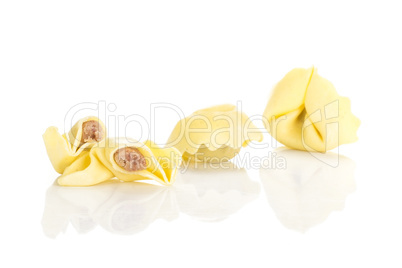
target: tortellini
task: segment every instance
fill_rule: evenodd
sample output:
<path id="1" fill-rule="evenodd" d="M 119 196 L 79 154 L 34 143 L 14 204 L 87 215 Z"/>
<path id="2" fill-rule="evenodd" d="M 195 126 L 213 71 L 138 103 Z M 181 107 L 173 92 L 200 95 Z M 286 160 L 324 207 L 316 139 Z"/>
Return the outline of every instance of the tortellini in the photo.
<path id="1" fill-rule="evenodd" d="M 268 122 L 266 127 L 274 138 L 283 144 L 294 149 L 309 151 L 325 152 L 335 148 L 342 144 L 351 143 L 357 140 L 356 133 L 361 121 L 351 113 L 350 101 L 348 98 L 339 96 L 331 82 L 317 74 L 317 69 L 312 67 L 308 69 L 296 68 L 289 72 L 275 87 L 265 110 L 264 115 Z"/>
<path id="2" fill-rule="evenodd" d="M 150 141 L 143 143 L 133 140 L 124 140 L 120 138 L 106 138 L 106 129 L 103 123 L 97 117 L 87 117 L 78 121 L 67 134 L 60 135 L 56 127 L 49 127 L 46 131 L 43 136 L 47 152 L 50 160 L 55 170 L 62 175 L 57 180 L 58 184 L 64 186 L 88 186 L 97 184 L 111 179 L 115 177 L 122 181 L 133 181 L 150 179 L 165 185 L 169 185 L 173 183 L 182 158 L 180 152 L 174 148 L 161 148 Z"/>
<path id="3" fill-rule="evenodd" d="M 121 181 L 130 182 L 140 180 L 153 180 L 165 185 L 169 185 L 173 183 L 177 173 L 177 169 L 181 162 L 181 154 L 174 148 L 161 148 L 150 141 L 143 143 L 133 140 L 124 140 L 117 138 L 108 138 L 103 145 L 93 147 L 90 151 L 83 154 L 66 169 L 62 175 L 58 179 L 58 184 L 64 186 L 88 186 L 97 184 L 115 177 Z"/>
<path id="4" fill-rule="evenodd" d="M 62 174 L 66 168 L 72 164 L 79 156 L 95 145 L 105 140 L 106 134 L 106 130 L 103 122 L 96 117 L 87 117 L 78 121 L 67 134 L 61 135 L 56 127 L 49 127 L 44 134 L 43 137 L 49 158 L 56 172 Z"/>
<path id="5" fill-rule="evenodd" d="M 150 141 L 142 143 L 135 140 L 106 137 L 106 128 L 102 121 L 95 117 L 87 117 L 78 121 L 68 133 L 61 135 L 56 127 L 49 127 L 43 136 L 49 158 L 55 170 L 61 174 L 57 181 L 61 186 L 91 186 L 114 178 L 129 182 L 147 179 L 166 185 L 173 183 L 182 160 L 193 162 L 221 162 L 228 161 L 237 155 L 241 149 L 254 141 L 260 142 L 264 139 L 262 132 L 254 125 L 252 120 L 235 106 L 230 104 L 223 104 L 199 110 L 178 122 L 169 137 L 166 146 L 162 148 Z M 308 69 L 296 68 L 289 72 L 274 88 L 264 112 L 265 126 L 274 138 L 289 148 L 308 151 L 326 152 L 342 144 L 355 142 L 357 138 L 356 133 L 361 121 L 351 113 L 349 98 L 339 96 L 331 82 L 320 76 L 314 67 Z"/>
<path id="6" fill-rule="evenodd" d="M 215 162 L 226 161 L 238 154 L 241 148 L 246 146 L 251 141 L 262 141 L 263 137 L 261 132 L 255 126 L 246 114 L 237 110 L 236 106 L 228 104 L 211 107 L 197 111 L 177 123 L 167 142 L 168 145 L 176 147 L 182 154 L 183 159 L 191 161 Z"/>

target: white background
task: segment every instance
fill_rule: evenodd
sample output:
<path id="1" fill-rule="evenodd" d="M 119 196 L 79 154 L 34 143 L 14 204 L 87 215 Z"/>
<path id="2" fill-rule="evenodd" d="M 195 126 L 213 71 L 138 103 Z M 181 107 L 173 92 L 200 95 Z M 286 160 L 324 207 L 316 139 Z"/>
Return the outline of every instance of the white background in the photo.
<path id="1" fill-rule="evenodd" d="M 401 10 L 398 1 L 190 1 L 34 1 L 2 0 L 0 4 L 0 28 L 1 154 L 0 223 L 1 267 L 25 267 L 35 265 L 46 267 L 301 267 L 401 267 L 401 203 L 401 80 L 402 71 Z M 272 86 L 294 67 L 317 66 L 319 74 L 332 81 L 341 95 L 348 96 L 352 102 L 352 111 L 362 120 L 357 143 L 341 146 L 339 150 L 355 168 L 345 167 L 341 172 L 321 169 L 325 176 L 314 176 L 315 162 L 295 161 L 295 174 L 284 174 L 289 178 L 283 187 L 263 182 L 276 177 L 254 169 L 246 170 L 254 193 L 243 200 L 242 186 L 236 185 L 230 190 L 225 176 L 213 173 L 204 176 L 209 185 L 199 185 L 204 178 L 197 172 L 182 174 L 194 182 L 184 194 L 207 188 L 206 193 L 180 198 L 179 184 L 161 194 L 147 188 L 164 204 L 170 199 L 174 210 L 159 210 L 168 221 L 146 214 L 160 208 L 150 202 L 140 208 L 151 223 L 143 231 L 129 231 L 129 236 L 105 228 L 91 209 L 124 204 L 137 195 L 122 195 L 120 191 L 131 191 L 129 186 L 121 186 L 110 199 L 98 193 L 99 188 L 88 194 L 75 191 L 57 193 L 55 197 L 46 192 L 57 177 L 48 160 L 41 136 L 47 127 L 53 125 L 63 130 L 64 119 L 71 106 L 85 102 L 114 104 L 117 109 L 112 115 L 141 115 L 150 121 L 150 103 L 170 103 L 180 107 L 185 114 L 216 104 L 242 102 L 243 110 L 251 116 L 263 113 Z M 48 238 L 49 227 L 43 213 L 46 206 L 57 210 L 53 213 L 76 218 L 55 238 Z M 179 117 L 172 110 L 156 114 L 156 142 L 164 143 Z M 134 216 L 118 217 L 121 221 L 147 223 L 128 207 Z M 332 176 L 346 183 L 335 186 L 319 182 Z M 274 147 L 257 150 L 248 149 L 252 154 L 264 156 Z M 298 185 L 292 175 L 311 182 L 307 191 L 304 184 Z M 138 136 L 138 129 L 132 124 L 127 130 L 127 135 Z M 58 195 L 65 195 L 70 202 L 58 204 Z M 82 235 L 77 232 L 91 226 L 95 228 Z M 310 228 L 301 232 L 294 227 L 305 225 Z M 84 220 L 93 216 L 92 225 Z"/>

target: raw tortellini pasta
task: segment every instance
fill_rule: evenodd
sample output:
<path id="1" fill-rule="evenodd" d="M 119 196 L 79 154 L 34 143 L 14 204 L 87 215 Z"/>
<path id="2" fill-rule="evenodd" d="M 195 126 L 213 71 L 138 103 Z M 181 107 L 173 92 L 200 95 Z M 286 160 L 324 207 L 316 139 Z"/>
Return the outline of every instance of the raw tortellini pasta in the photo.
<path id="1" fill-rule="evenodd" d="M 165 185 L 169 185 L 173 183 L 179 166 L 181 161 L 181 154 L 174 148 L 161 148 L 149 141 L 144 144 L 140 142 L 132 140 L 126 141 L 116 138 L 108 138 L 103 146 L 99 146 L 93 147 L 90 151 L 83 154 L 66 169 L 62 175 L 58 179 L 59 184 L 65 186 L 85 186 L 94 185 L 106 181 L 115 177 L 122 181 L 130 182 L 138 180 L 153 180 Z"/>
<path id="2" fill-rule="evenodd" d="M 291 148 L 300 150 L 324 152 L 335 148 L 342 144 L 355 142 L 357 139 L 356 133 L 361 121 L 351 113 L 350 101 L 348 98 L 339 96 L 331 82 L 317 74 L 317 70 L 313 67 L 308 69 L 296 68 L 289 72 L 275 87 L 265 110 L 264 115 L 270 124 L 266 127 L 274 138 L 283 144 Z"/>
<path id="3" fill-rule="evenodd" d="M 55 170 L 60 174 L 78 158 L 82 154 L 95 145 L 105 140 L 106 132 L 104 124 L 96 117 L 87 117 L 78 121 L 67 134 L 61 135 L 56 127 L 49 127 L 44 134 L 43 137 L 49 158 Z"/>
<path id="4" fill-rule="evenodd" d="M 225 104 L 227 105 L 220 105 L 196 111 L 191 115 L 179 121 L 176 125 L 167 142 L 168 146 L 174 146 L 180 151 L 184 160 L 196 161 L 213 162 L 226 161 L 238 154 L 241 148 L 247 146 L 248 142 L 253 141 L 261 141 L 263 137 L 261 132 L 257 129 L 245 113 L 238 111 L 234 105 Z"/>
<path id="5" fill-rule="evenodd" d="M 176 148 L 161 148 L 149 140 L 144 144 L 140 142 L 132 140 L 128 140 L 124 141 L 118 138 L 106 138 L 106 130 L 104 125 L 97 117 L 88 117 L 78 121 L 67 134 L 60 135 L 56 127 L 49 127 L 43 136 L 49 158 L 54 168 L 57 172 L 62 174 L 57 180 L 60 185 L 65 186 L 85 186 L 94 185 L 106 181 L 115 177 L 122 181 L 131 181 L 148 179 L 156 181 L 162 184 L 168 185 L 173 183 L 177 172 L 177 169 L 181 162 L 181 155 Z"/>

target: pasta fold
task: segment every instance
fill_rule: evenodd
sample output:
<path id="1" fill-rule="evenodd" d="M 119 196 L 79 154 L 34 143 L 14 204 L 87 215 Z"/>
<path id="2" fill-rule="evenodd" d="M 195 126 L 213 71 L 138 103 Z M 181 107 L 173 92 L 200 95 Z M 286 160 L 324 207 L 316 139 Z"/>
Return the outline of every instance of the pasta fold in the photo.
<path id="1" fill-rule="evenodd" d="M 274 138 L 283 144 L 290 148 L 301 150 L 310 151 L 325 152 L 335 148 L 342 144 L 351 143 L 357 140 L 356 132 L 360 124 L 360 120 L 352 114 L 350 102 L 348 98 L 339 96 L 335 88 L 332 83 L 318 74 L 316 68 L 313 67 L 308 69 L 297 68 L 290 71 L 274 88 L 265 110 L 264 115 L 269 124 L 266 127 Z"/>
<path id="2" fill-rule="evenodd" d="M 130 182 L 140 180 L 153 180 L 164 185 L 169 185 L 173 183 L 177 173 L 177 169 L 181 162 L 181 154 L 174 148 L 161 148 L 150 141 L 143 143 L 133 140 L 125 140 L 117 138 L 110 138 L 105 141 L 104 146 L 97 146 L 92 148 L 90 152 L 82 155 L 69 167 L 65 171 L 58 179 L 58 183 L 63 186 L 88 186 L 97 184 L 115 177 L 121 181 Z M 134 166 L 139 168 L 134 170 L 126 164 L 130 163 Z M 142 158 L 145 162 L 144 166 L 138 165 L 138 161 L 142 161 Z M 129 155 L 133 156 L 133 159 L 128 159 Z"/>
<path id="3" fill-rule="evenodd" d="M 168 145 L 176 147 L 180 152 L 184 160 L 194 161 L 213 162 L 227 161 L 237 155 L 242 147 L 247 146 L 250 141 L 262 141 L 263 137 L 261 132 L 255 126 L 246 114 L 237 110 L 236 106 L 228 104 L 215 106 L 197 111 L 177 123 L 167 142 Z"/>
<path id="4" fill-rule="evenodd" d="M 68 133 L 62 135 L 58 132 L 58 128 L 53 126 L 48 128 L 43 135 L 44 141 L 48 156 L 51 162 L 53 167 L 58 173 L 62 174 L 66 168 L 72 164 L 81 154 L 97 144 L 104 141 L 106 136 L 106 131 L 104 123 L 96 117 L 87 117 L 78 121 L 71 129 Z"/>

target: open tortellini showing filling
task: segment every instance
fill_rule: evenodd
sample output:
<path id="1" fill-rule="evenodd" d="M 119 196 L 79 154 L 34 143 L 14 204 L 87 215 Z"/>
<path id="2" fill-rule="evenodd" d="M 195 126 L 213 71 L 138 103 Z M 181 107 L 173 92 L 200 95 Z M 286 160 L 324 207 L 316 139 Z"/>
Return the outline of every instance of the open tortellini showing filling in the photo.
<path id="1" fill-rule="evenodd" d="M 114 155 L 113 156 L 114 160 L 119 166 L 128 171 L 137 171 L 146 169 L 146 162 L 145 158 L 137 148 L 133 147 L 124 147 L 115 151 Z"/>
<path id="2" fill-rule="evenodd" d="M 93 147 L 90 151 L 83 154 L 67 168 L 58 179 L 59 185 L 66 186 L 88 186 L 97 184 L 111 179 L 115 177 L 122 181 L 130 182 L 140 180 L 152 180 L 160 183 L 164 185 L 169 185 L 173 183 L 177 173 L 177 169 L 181 162 L 181 154 L 176 148 L 161 148 L 150 141 L 143 143 L 134 140 L 130 140 L 115 138 L 108 138 L 102 146 Z"/>
<path id="3" fill-rule="evenodd" d="M 102 121 L 96 117 L 87 117 L 78 121 L 71 129 L 68 133 L 61 135 L 58 131 L 58 127 L 49 127 L 44 133 L 43 137 L 49 158 L 54 168 L 58 173 L 62 174 L 66 168 L 72 164 L 78 157 L 89 149 L 105 140 L 106 134 L 106 128 Z"/>
<path id="4" fill-rule="evenodd" d="M 216 162 L 227 161 L 237 155 L 242 147 L 245 147 L 251 141 L 262 141 L 263 137 L 261 133 L 246 114 L 240 111 L 234 105 L 226 104 L 199 110 L 187 117 L 179 121 L 176 125 L 168 140 L 167 145 L 176 147 L 180 152 L 184 160 L 198 162 Z"/>
<path id="5" fill-rule="evenodd" d="M 276 140 L 290 148 L 301 150 L 310 151 L 325 152 L 335 148 L 342 144 L 351 143 L 357 140 L 356 133 L 361 121 L 352 114 L 350 102 L 348 98 L 339 96 L 332 83 L 318 74 L 316 68 L 313 67 L 308 69 L 296 68 L 289 72 L 274 88 L 265 110 L 264 115 L 267 120 L 266 128 Z"/>

